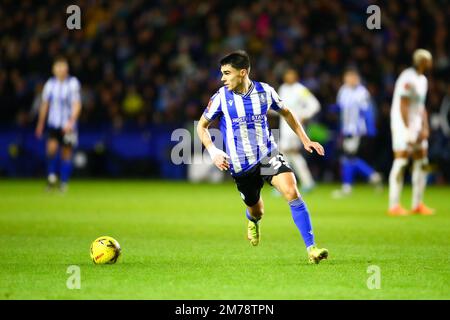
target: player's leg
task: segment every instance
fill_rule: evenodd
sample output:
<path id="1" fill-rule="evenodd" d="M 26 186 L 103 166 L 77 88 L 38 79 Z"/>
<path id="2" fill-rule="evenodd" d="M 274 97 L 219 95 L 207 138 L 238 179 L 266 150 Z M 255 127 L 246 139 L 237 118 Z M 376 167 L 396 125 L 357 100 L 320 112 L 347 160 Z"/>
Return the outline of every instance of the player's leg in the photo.
<path id="1" fill-rule="evenodd" d="M 351 194 L 355 170 L 354 163 L 353 165 L 354 159 L 350 156 L 345 155 L 340 158 L 341 170 L 341 178 L 342 184 L 341 188 L 333 191 L 331 196 L 334 198 L 341 198 L 347 196 Z"/>
<path id="2" fill-rule="evenodd" d="M 350 195 L 352 191 L 353 178 L 354 174 L 354 168 L 353 163 L 351 158 L 347 156 L 342 156 L 340 160 L 341 172 L 341 177 L 342 185 L 340 189 L 333 190 L 332 195 L 332 197 L 337 199 Z"/>
<path id="3" fill-rule="evenodd" d="M 72 162 L 73 150 L 77 143 L 78 137 L 76 130 L 62 135 L 62 147 L 61 154 L 60 177 L 60 190 L 64 192 L 67 188 L 68 183 L 72 170 Z"/>
<path id="4" fill-rule="evenodd" d="M 434 213 L 433 209 L 427 207 L 423 202 L 424 192 L 426 185 L 427 174 L 424 168 L 428 163 L 427 157 L 427 153 L 428 153 L 426 148 L 421 148 L 414 151 L 412 155 L 413 160 L 412 181 L 412 212 L 415 213 L 425 215 L 430 215 Z"/>
<path id="5" fill-rule="evenodd" d="M 397 130 L 391 129 L 392 139 L 392 145 L 394 158 L 389 177 L 389 204 L 388 215 L 399 216 L 407 215 L 408 211 L 400 204 L 400 198 L 404 180 L 404 174 L 408 163 L 408 159 L 410 155 L 410 146 L 408 145 L 407 132 L 404 130 Z"/>
<path id="6" fill-rule="evenodd" d="M 403 151 L 394 151 L 394 159 L 390 173 L 389 178 L 389 207 L 388 214 L 396 216 L 408 215 L 407 209 L 406 211 L 400 203 L 400 199 L 401 193 L 403 187 L 404 179 L 404 175 L 408 162 L 409 152 L 405 150 Z"/>
<path id="7" fill-rule="evenodd" d="M 260 241 L 260 221 L 264 212 L 264 206 L 263 201 L 260 195 L 260 191 L 263 186 L 264 182 L 259 173 L 259 167 L 257 165 L 243 176 L 233 177 L 242 199 L 246 205 L 246 210 L 245 214 L 248 221 L 247 224 L 247 235 L 248 239 L 253 246 L 257 246 Z"/>
<path id="8" fill-rule="evenodd" d="M 297 187 L 295 176 L 292 172 L 282 172 L 272 177 L 270 182 L 283 196 L 287 200 L 290 207 L 294 222 L 299 230 L 306 246 L 310 260 L 310 262 L 317 263 L 321 260 L 327 258 L 329 252 L 325 249 L 320 249 L 316 247 L 314 237 L 310 216 L 306 205 L 301 197 Z"/>
<path id="9" fill-rule="evenodd" d="M 247 206 L 246 213 L 246 215 L 247 219 L 252 221 L 257 222 L 261 219 L 264 213 L 264 205 L 262 197 L 260 197 L 257 203 L 251 206 Z"/>
<path id="10" fill-rule="evenodd" d="M 367 162 L 362 159 L 358 157 L 355 157 L 354 162 L 354 166 L 357 171 L 366 179 L 372 184 L 378 186 L 381 184 L 382 180 L 381 175 L 372 168 Z"/>
<path id="11" fill-rule="evenodd" d="M 47 177 L 48 189 L 52 188 L 56 186 L 57 180 L 57 155 L 59 147 L 59 142 L 57 137 L 49 131 L 49 137 L 47 140 L 46 146 L 47 166 Z"/>
<path id="12" fill-rule="evenodd" d="M 61 151 L 60 177 L 60 190 L 62 191 L 66 191 L 67 189 L 67 185 L 71 174 L 72 168 L 72 159 L 73 149 L 71 145 L 66 144 L 62 146 Z"/>
<path id="13" fill-rule="evenodd" d="M 246 212 L 246 216 L 248 220 L 247 229 L 247 237 L 250 242 L 253 246 L 257 246 L 259 244 L 261 235 L 260 232 L 260 225 L 259 223 L 264 213 L 264 205 L 261 196 L 257 203 L 251 206 L 247 206 Z"/>
<path id="14" fill-rule="evenodd" d="M 280 140 L 280 149 L 284 155 L 294 171 L 297 175 L 300 180 L 301 187 L 303 191 L 308 192 L 314 187 L 315 183 L 307 164 L 306 160 L 305 160 L 300 151 L 302 147 L 301 142 L 293 131 L 289 130 L 286 134 L 284 134 Z"/>
<path id="15" fill-rule="evenodd" d="M 350 194 L 352 190 L 352 188 L 354 177 L 355 170 L 354 161 L 353 157 L 349 156 L 343 156 L 341 160 L 342 182 L 342 193 L 345 194 Z"/>
<path id="16" fill-rule="evenodd" d="M 306 205 L 303 201 L 297 188 L 295 176 L 292 172 L 286 172 L 278 174 L 272 177 L 271 183 L 283 196 L 289 204 L 291 211 L 293 219 L 299 230 L 304 240 L 305 244 L 307 248 L 314 245 L 314 235 L 313 235 L 311 222 L 308 210 L 307 211 Z"/>
<path id="17" fill-rule="evenodd" d="M 360 144 L 358 147 L 356 155 L 354 161 L 355 170 L 359 173 L 370 183 L 380 190 L 382 189 L 382 175 L 378 172 L 364 160 L 361 156 L 362 156 L 363 148 L 367 150 L 372 149 L 371 137 L 367 136 L 362 136 L 360 139 Z"/>
<path id="18" fill-rule="evenodd" d="M 290 150 L 283 153 L 290 164 L 294 170 L 294 171 L 298 176 L 300 180 L 301 186 L 303 191 L 310 191 L 314 187 L 315 183 L 313 178 L 309 169 L 306 161 L 299 151 L 300 150 Z"/>
<path id="19" fill-rule="evenodd" d="M 354 164 L 354 158 L 358 150 L 360 141 L 360 137 L 356 136 L 350 136 L 344 138 L 342 143 L 342 147 L 343 155 L 340 160 L 341 164 L 341 173 L 342 185 L 341 189 L 333 191 L 332 196 L 335 198 L 340 198 L 351 194 L 352 190 L 353 181 L 356 168 Z"/>

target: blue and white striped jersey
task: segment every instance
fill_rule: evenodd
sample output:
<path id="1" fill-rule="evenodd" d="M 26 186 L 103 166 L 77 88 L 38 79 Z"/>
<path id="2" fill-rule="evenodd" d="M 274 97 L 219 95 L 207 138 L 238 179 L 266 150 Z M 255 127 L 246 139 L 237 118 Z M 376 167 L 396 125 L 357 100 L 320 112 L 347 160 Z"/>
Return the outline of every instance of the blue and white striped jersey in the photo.
<path id="1" fill-rule="evenodd" d="M 261 161 L 264 157 L 277 149 L 277 146 L 273 136 L 270 131 L 267 116 L 269 108 L 273 110 L 278 111 L 284 107 L 280 97 L 270 85 L 262 82 L 252 81 L 251 85 L 247 93 L 243 95 L 228 90 L 225 86 L 220 88 L 215 95 L 213 95 L 203 115 L 209 122 L 218 117 L 220 120 L 220 128 L 226 149 L 226 153 L 231 157 L 230 169 L 233 176 L 237 176 L 245 172 Z"/>
<path id="2" fill-rule="evenodd" d="M 346 136 L 362 136 L 366 135 L 368 130 L 366 121 L 368 120 L 366 116 L 371 108 L 371 103 L 369 91 L 361 84 L 359 86 L 353 87 L 346 85 L 342 85 L 338 92 L 337 99 L 337 103 L 340 109 L 341 115 L 341 133 Z"/>
<path id="3" fill-rule="evenodd" d="M 81 100 L 80 91 L 80 83 L 76 77 L 70 76 L 61 82 L 55 77 L 50 78 L 45 84 L 42 95 L 42 100 L 49 103 L 49 108 L 47 124 L 51 128 L 57 128 L 55 129 L 63 128 L 72 115 L 72 107 L 73 103 Z"/>

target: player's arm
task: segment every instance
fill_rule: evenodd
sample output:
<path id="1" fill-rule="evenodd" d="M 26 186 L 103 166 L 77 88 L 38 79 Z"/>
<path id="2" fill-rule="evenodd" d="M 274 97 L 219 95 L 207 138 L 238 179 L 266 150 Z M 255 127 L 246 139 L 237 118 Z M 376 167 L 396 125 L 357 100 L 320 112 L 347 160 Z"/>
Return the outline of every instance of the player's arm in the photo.
<path id="1" fill-rule="evenodd" d="M 281 108 L 278 112 L 283 117 L 290 127 L 296 134 L 302 142 L 304 147 L 307 151 L 311 153 L 315 150 L 319 155 L 324 155 L 324 149 L 319 143 L 311 141 L 304 130 L 303 126 L 302 126 L 289 109 L 285 108 Z"/>
<path id="2" fill-rule="evenodd" d="M 80 85 L 78 81 L 79 80 L 72 80 L 70 84 L 70 89 L 72 98 L 71 103 L 71 116 L 68 121 L 65 125 L 63 129 L 64 133 L 72 132 L 80 115 L 82 106 L 81 107 L 81 102 Z"/>
<path id="3" fill-rule="evenodd" d="M 409 126 L 409 116 L 408 112 L 410 104 L 410 98 L 406 96 L 402 96 L 400 99 L 400 107 L 401 117 L 403 121 L 406 128 L 410 127 Z"/>
<path id="4" fill-rule="evenodd" d="M 361 108 L 364 120 L 366 127 L 366 134 L 368 137 L 372 137 L 376 135 L 376 123 L 374 107 L 370 94 L 366 89 L 362 99 Z"/>
<path id="5" fill-rule="evenodd" d="M 418 139 L 419 140 L 418 142 L 425 140 L 427 140 L 429 137 L 429 127 L 428 118 L 428 114 L 426 109 L 423 109 L 422 116 L 422 129 Z"/>
<path id="6" fill-rule="evenodd" d="M 229 169 L 229 163 L 227 159 L 229 159 L 228 155 L 224 152 L 216 147 L 212 141 L 208 128 L 211 122 L 202 115 L 197 125 L 197 133 L 201 142 L 205 147 L 209 153 L 214 163 L 221 171 Z"/>
<path id="7" fill-rule="evenodd" d="M 76 123 L 77 122 L 81 112 L 81 101 L 77 100 L 72 103 L 72 114 L 70 118 L 63 129 L 65 133 L 70 132 L 72 131 Z"/>
<path id="8" fill-rule="evenodd" d="M 35 135 L 39 140 L 42 136 L 43 132 L 45 123 L 45 119 L 46 119 L 49 107 L 49 103 L 48 100 L 43 99 L 40 106 L 38 120 L 37 125 L 35 131 Z"/>
<path id="9" fill-rule="evenodd" d="M 406 129 L 408 133 L 407 138 L 407 140 L 409 144 L 413 144 L 415 143 L 414 138 L 411 137 L 415 136 L 411 133 L 409 126 L 409 116 L 410 98 L 407 96 L 401 96 L 400 99 L 400 111 L 402 120 Z"/>
<path id="10" fill-rule="evenodd" d="M 409 118 L 409 111 L 413 97 L 414 98 L 415 93 L 415 89 L 413 84 L 408 77 L 408 75 L 402 74 L 399 79 L 399 84 L 400 106 L 400 113 L 403 124 L 407 131 L 407 138 L 408 144 L 412 144 L 416 143 L 415 138 L 415 134 L 411 130 L 409 123 L 410 119 Z"/>
<path id="11" fill-rule="evenodd" d="M 306 108 L 303 112 L 303 118 L 300 119 L 300 123 L 304 123 L 304 121 L 310 119 L 317 114 L 320 110 L 320 104 L 316 97 L 307 89 L 305 88 L 303 91 L 302 89 L 300 95 L 302 100 L 304 100 Z"/>

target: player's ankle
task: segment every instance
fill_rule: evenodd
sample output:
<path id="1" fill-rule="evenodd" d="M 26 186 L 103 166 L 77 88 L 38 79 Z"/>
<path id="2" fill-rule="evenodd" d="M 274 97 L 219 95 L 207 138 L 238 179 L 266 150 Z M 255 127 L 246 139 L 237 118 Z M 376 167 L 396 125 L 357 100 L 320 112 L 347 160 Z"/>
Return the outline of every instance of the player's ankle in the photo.
<path id="1" fill-rule="evenodd" d="M 49 184 L 56 184 L 57 180 L 57 178 L 56 174 L 51 173 L 51 174 L 48 175 L 47 179 Z"/>

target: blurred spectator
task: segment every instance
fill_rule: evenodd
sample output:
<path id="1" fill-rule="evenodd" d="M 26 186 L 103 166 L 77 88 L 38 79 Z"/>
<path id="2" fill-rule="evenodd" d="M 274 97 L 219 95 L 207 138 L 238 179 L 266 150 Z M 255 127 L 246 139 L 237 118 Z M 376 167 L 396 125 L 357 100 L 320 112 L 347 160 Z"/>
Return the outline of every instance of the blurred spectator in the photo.
<path id="1" fill-rule="evenodd" d="M 123 110 L 126 116 L 133 117 L 142 112 L 144 107 L 144 101 L 141 96 L 137 91 L 135 87 L 136 86 L 130 86 L 127 91 L 122 104 Z"/>

